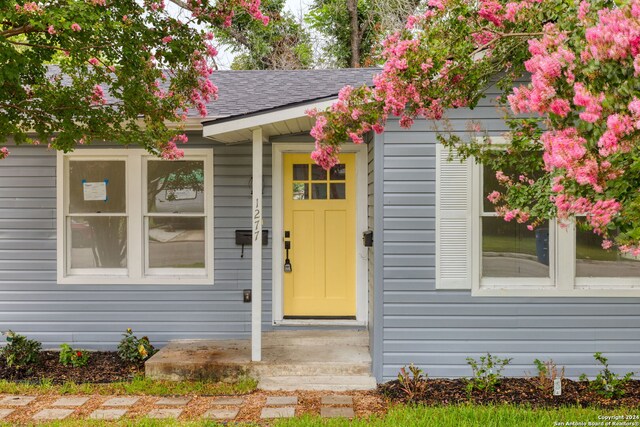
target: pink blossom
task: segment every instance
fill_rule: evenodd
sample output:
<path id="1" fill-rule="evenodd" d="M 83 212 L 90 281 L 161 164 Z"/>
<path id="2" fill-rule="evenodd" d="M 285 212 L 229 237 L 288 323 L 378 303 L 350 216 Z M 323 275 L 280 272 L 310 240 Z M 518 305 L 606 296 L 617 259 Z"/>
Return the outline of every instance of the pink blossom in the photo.
<path id="1" fill-rule="evenodd" d="M 585 87 L 582 83 L 578 82 L 574 84 L 574 96 L 573 101 L 575 105 L 585 107 L 585 112 L 580 114 L 580 119 L 593 123 L 599 119 L 602 111 L 602 102 L 604 101 L 605 95 L 602 93 L 596 96 L 592 95 Z"/>
<path id="2" fill-rule="evenodd" d="M 372 128 L 376 134 L 380 134 L 384 131 L 384 127 L 382 125 L 378 124 L 374 124 L 373 126 L 372 124 Z"/>
<path id="3" fill-rule="evenodd" d="M 558 98 L 553 100 L 550 104 L 549 107 L 552 112 L 557 115 L 564 117 L 568 114 L 571 108 L 569 103 L 567 100 Z"/>
<path id="4" fill-rule="evenodd" d="M 611 240 L 605 239 L 602 243 L 601 245 L 603 249 L 607 250 L 611 248 L 613 246 L 613 242 Z"/>
<path id="5" fill-rule="evenodd" d="M 2 147 L 1 149 L 0 147 L 0 159 L 3 159 L 9 156 L 10 152 L 9 151 L 6 147 Z"/>
<path id="6" fill-rule="evenodd" d="M 173 37 L 169 35 L 167 36 L 166 36 L 162 38 L 162 42 L 166 44 L 172 41 L 173 39 Z"/>
<path id="7" fill-rule="evenodd" d="M 501 197 L 501 193 L 497 191 L 493 191 L 487 196 L 487 200 L 489 200 L 492 204 L 496 204 L 497 202 L 500 198 Z"/>
<path id="8" fill-rule="evenodd" d="M 590 6 L 591 6 L 589 2 L 582 0 L 579 5 L 578 16 L 578 20 L 584 21 L 586 17 L 589 12 Z"/>
<path id="9" fill-rule="evenodd" d="M 427 4 L 428 4 L 428 6 L 436 8 L 440 10 L 444 10 L 445 8 L 445 6 L 443 0 L 429 0 Z"/>
<path id="10" fill-rule="evenodd" d="M 99 64 L 99 60 L 97 58 L 93 57 L 88 60 L 88 61 L 91 65 L 96 66 L 100 65 Z"/>
<path id="11" fill-rule="evenodd" d="M 95 86 L 94 84 L 93 92 L 91 98 L 91 104 L 94 105 L 103 105 L 107 103 L 107 102 L 104 96 L 104 92 L 101 86 L 97 84 Z"/>
<path id="12" fill-rule="evenodd" d="M 504 184 L 509 182 L 510 180 L 511 179 L 502 172 L 504 171 L 497 171 L 495 175 L 499 183 Z"/>
<path id="13" fill-rule="evenodd" d="M 175 160 L 180 159 L 184 157 L 184 150 L 178 149 L 174 141 L 172 140 L 161 146 L 161 157 L 166 160 Z"/>
<path id="14" fill-rule="evenodd" d="M 52 35 L 56 34 L 56 30 L 55 30 L 53 25 L 50 25 L 47 29 L 48 34 Z"/>
<path id="15" fill-rule="evenodd" d="M 477 14 L 481 17 L 492 23 L 498 27 L 500 27 L 503 25 L 504 17 L 502 14 L 502 6 L 497 1 L 493 0 L 480 0 L 480 8 Z"/>

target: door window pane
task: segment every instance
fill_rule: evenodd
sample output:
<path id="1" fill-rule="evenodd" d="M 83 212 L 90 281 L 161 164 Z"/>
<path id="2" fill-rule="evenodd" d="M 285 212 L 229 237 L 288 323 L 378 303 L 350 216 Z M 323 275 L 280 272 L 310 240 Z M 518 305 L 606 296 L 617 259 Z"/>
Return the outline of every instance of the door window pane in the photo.
<path id="1" fill-rule="evenodd" d="M 126 268 L 127 250 L 127 223 L 125 217 L 97 216 L 93 217 L 73 217 L 69 218 L 71 233 L 70 264 L 72 268 Z"/>
<path id="2" fill-rule="evenodd" d="M 69 160 L 69 213 L 126 213 L 126 161 L 83 161 Z"/>
<path id="3" fill-rule="evenodd" d="M 333 199 L 345 199 L 346 197 L 346 193 L 345 184 L 343 183 L 331 183 L 330 186 L 330 198 Z"/>
<path id="4" fill-rule="evenodd" d="M 308 184 L 304 183 L 293 183 L 293 199 L 296 200 L 302 200 L 309 199 L 308 188 Z"/>
<path id="5" fill-rule="evenodd" d="M 345 180 L 346 178 L 346 166 L 343 164 L 338 164 L 331 168 L 330 173 L 330 179 L 333 180 Z"/>
<path id="6" fill-rule="evenodd" d="M 296 180 L 308 180 L 309 174 L 309 165 L 307 164 L 294 164 L 293 167 L 293 179 Z"/>
<path id="7" fill-rule="evenodd" d="M 312 184 L 312 199 L 327 199 L 327 184 L 324 183 L 320 184 L 314 184 L 316 183 Z"/>
<path id="8" fill-rule="evenodd" d="M 148 212 L 190 213 L 204 213 L 204 161 L 147 161 L 147 190 Z"/>
<path id="9" fill-rule="evenodd" d="M 576 276 L 581 277 L 640 277 L 640 259 L 626 254 L 619 253 L 616 249 L 606 250 L 602 248 L 602 237 L 595 235 L 592 231 L 580 229 L 576 226 Z"/>
<path id="10" fill-rule="evenodd" d="M 312 167 L 312 180 L 326 180 L 327 178 L 327 171 L 323 168 L 322 167 L 315 164 L 313 164 Z"/>
<path id="11" fill-rule="evenodd" d="M 482 277 L 549 277 L 549 230 L 547 221 L 537 229 L 532 231 L 528 231 L 525 224 L 519 224 L 513 221 L 507 222 L 498 217 L 482 217 Z"/>
<path id="12" fill-rule="evenodd" d="M 149 217 L 148 222 L 149 268 L 205 268 L 205 219 L 198 217 Z"/>

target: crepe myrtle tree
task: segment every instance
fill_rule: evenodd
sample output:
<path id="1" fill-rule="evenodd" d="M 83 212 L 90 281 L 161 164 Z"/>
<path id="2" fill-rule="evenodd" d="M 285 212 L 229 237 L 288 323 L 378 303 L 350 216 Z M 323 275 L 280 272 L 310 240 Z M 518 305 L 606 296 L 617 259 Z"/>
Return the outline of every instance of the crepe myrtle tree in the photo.
<path id="1" fill-rule="evenodd" d="M 386 39 L 382 56 L 385 68 L 374 78 L 372 87 L 344 88 L 331 108 L 324 112 L 309 111 L 317 119 L 312 134 L 316 140 L 315 161 L 327 169 L 335 164 L 343 140 L 362 144 L 364 132 L 382 132 L 389 116 L 397 116 L 402 127 L 409 128 L 417 117 L 436 121 L 439 141 L 464 158 L 469 157 L 494 169 L 499 186 L 487 196 L 504 220 L 527 223 L 530 230 L 550 218 L 573 219 L 602 237 L 605 250 L 616 245 L 620 251 L 640 256 L 640 49 L 640 0 L 609 1 L 529 0 L 508 2 L 501 0 L 430 0 L 423 12 L 409 18 L 405 29 Z M 446 109 L 476 106 L 488 87 L 495 82 L 504 93 L 498 100 L 505 112 L 510 131 L 507 146 L 498 147 L 484 134 L 479 123 L 470 122 L 468 138 L 449 132 L 445 116 Z"/>
<path id="2" fill-rule="evenodd" d="M 68 152 L 78 145 L 98 140 L 107 140 L 126 145 L 138 145 L 166 159 L 180 158 L 184 154 L 177 144 L 188 140 L 179 129 L 169 128 L 166 123 L 185 121 L 188 109 L 196 108 L 202 117 L 207 115 L 206 103 L 217 97 L 217 88 L 209 79 L 213 71 L 213 57 L 217 54 L 212 35 L 206 28 L 230 25 L 234 9 L 241 6 L 254 18 L 266 25 L 269 19 L 260 13 L 260 0 L 172 1 L 181 11 L 169 11 L 164 0 L 53 0 L 32 2 L 0 0 L 0 144 L 10 139 L 17 144 L 48 144 L 51 148 Z M 9 155 L 8 148 L 1 147 L 0 159 Z"/>

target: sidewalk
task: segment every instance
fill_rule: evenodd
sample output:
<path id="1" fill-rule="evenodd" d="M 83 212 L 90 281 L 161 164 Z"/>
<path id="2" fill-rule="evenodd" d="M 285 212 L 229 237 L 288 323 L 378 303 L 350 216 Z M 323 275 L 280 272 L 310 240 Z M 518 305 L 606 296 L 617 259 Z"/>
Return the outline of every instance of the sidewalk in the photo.
<path id="1" fill-rule="evenodd" d="M 341 417 L 345 418 L 366 417 L 374 413 L 383 413 L 385 408 L 383 400 L 374 392 L 357 392 L 334 394 L 330 392 L 271 392 L 258 391 L 244 396 L 184 396 L 172 397 L 150 396 L 104 396 L 100 395 L 82 396 L 41 395 L 33 396 L 0 395 L 0 422 L 21 423 L 30 423 L 69 419 L 81 420 L 86 419 L 119 420 L 143 418 L 191 420 L 207 419 L 225 421 L 248 422 L 266 421 L 281 418 L 287 418 L 308 414 L 329 418 Z"/>

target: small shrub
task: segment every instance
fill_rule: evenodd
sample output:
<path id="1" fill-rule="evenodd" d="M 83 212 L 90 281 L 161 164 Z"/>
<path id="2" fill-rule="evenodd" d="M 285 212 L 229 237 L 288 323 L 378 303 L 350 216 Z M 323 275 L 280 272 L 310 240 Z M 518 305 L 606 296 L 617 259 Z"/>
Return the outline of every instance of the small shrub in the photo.
<path id="1" fill-rule="evenodd" d="M 600 352 L 596 352 L 594 355 L 595 360 L 601 364 L 604 369 L 599 372 L 593 381 L 589 381 L 588 377 L 583 373 L 579 378 L 580 380 L 589 382 L 589 387 L 594 391 L 604 397 L 609 398 L 618 398 L 623 396 L 625 392 L 625 387 L 633 375 L 633 371 L 628 373 L 622 377 L 610 371 L 608 367 L 608 359 L 603 356 Z"/>
<path id="2" fill-rule="evenodd" d="M 41 347 L 42 347 L 41 343 L 35 340 L 31 340 L 10 330 L 4 334 L 6 337 L 7 345 L 0 350 L 0 354 L 5 361 L 7 366 L 19 369 L 35 364 L 39 362 Z"/>
<path id="3" fill-rule="evenodd" d="M 59 361 L 63 366 L 83 367 L 87 365 L 90 357 L 90 353 L 85 350 L 78 350 L 74 349 L 70 346 L 65 343 L 60 345 L 61 350 L 59 356 Z"/>
<path id="4" fill-rule="evenodd" d="M 502 372 L 506 366 L 510 363 L 512 359 L 501 359 L 492 355 L 488 352 L 486 356 L 481 356 L 479 362 L 470 357 L 466 359 L 473 372 L 473 377 L 468 380 L 466 388 L 469 394 L 474 390 L 479 390 L 486 393 L 487 392 L 494 391 L 502 376 Z"/>
<path id="5" fill-rule="evenodd" d="M 133 333 L 130 327 L 123 335 L 123 337 L 118 346 L 118 354 L 121 359 L 130 363 L 135 363 L 135 364 L 143 362 L 157 352 L 154 346 L 149 341 L 148 337 L 137 338 Z"/>
<path id="6" fill-rule="evenodd" d="M 398 377 L 398 381 L 401 390 L 406 397 L 406 400 L 410 402 L 418 400 L 426 392 L 427 386 L 427 377 L 421 369 L 412 364 L 407 368 L 406 366 L 401 368 Z"/>
<path id="7" fill-rule="evenodd" d="M 563 379 L 565 371 L 563 366 L 559 371 L 555 362 L 551 359 L 544 361 L 535 358 L 534 363 L 538 372 L 536 379 L 538 383 L 538 388 L 546 394 L 552 394 L 554 387 L 554 383 L 557 378 Z"/>

